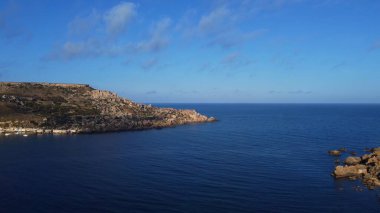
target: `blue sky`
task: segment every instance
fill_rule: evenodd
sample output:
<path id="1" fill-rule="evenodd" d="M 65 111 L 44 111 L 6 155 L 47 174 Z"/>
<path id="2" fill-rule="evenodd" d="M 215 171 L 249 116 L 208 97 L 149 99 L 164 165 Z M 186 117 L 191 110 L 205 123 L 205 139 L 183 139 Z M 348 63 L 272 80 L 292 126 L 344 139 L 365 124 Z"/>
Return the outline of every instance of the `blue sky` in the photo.
<path id="1" fill-rule="evenodd" d="M 0 81 L 19 81 L 87 83 L 97 88 L 111 90 L 125 97 L 140 102 L 189 102 L 206 103 L 210 102 L 237 103 L 380 103 L 380 0 L 266 0 L 216 1 L 146 0 L 137 1 L 87 0 L 68 1 L 64 0 L 0 0 Z"/>

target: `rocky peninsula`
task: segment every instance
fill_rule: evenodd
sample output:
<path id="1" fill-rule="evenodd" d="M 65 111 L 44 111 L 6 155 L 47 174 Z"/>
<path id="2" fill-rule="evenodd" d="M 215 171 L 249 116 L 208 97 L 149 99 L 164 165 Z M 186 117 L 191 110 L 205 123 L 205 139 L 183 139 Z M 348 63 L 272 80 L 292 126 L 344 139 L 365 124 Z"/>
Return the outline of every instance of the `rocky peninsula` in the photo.
<path id="1" fill-rule="evenodd" d="M 0 82 L 0 132 L 5 134 L 14 133 L 61 134 L 68 134 L 136 130 L 169 127 L 185 124 L 193 123 L 214 122 L 215 118 L 202 115 L 193 110 L 179 110 L 171 108 L 160 108 L 149 105 L 135 103 L 127 99 L 120 97 L 112 92 L 95 89 L 86 84 L 31 83 Z"/>
<path id="2" fill-rule="evenodd" d="M 336 178 L 348 178 L 352 180 L 360 179 L 369 189 L 373 189 L 379 187 L 380 187 L 380 147 L 374 148 L 368 150 L 367 154 L 365 154 L 359 157 L 355 156 L 350 156 L 345 159 L 342 165 L 337 165 L 332 175 Z M 347 150 L 341 149 L 339 150 L 335 150 L 329 151 L 329 154 L 335 156 L 339 156 Z M 337 160 L 337 164 L 341 161 Z"/>

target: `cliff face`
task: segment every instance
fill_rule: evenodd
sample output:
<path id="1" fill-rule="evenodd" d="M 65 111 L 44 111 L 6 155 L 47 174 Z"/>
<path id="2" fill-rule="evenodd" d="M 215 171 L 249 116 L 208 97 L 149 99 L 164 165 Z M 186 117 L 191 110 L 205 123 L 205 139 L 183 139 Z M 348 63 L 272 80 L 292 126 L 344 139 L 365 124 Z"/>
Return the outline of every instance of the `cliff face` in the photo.
<path id="1" fill-rule="evenodd" d="M 193 110 L 178 110 L 170 108 L 159 108 L 148 105 L 138 104 L 126 99 L 122 98 L 111 92 L 98 90 L 92 88 L 88 85 L 82 84 L 60 84 L 38 83 L 14 83 L 0 82 L 0 131 L 5 132 L 13 132 L 22 131 L 42 133 L 69 133 L 92 132 L 101 132 L 127 130 L 131 130 L 166 127 L 190 123 L 208 122 L 216 120 L 200 114 Z"/>

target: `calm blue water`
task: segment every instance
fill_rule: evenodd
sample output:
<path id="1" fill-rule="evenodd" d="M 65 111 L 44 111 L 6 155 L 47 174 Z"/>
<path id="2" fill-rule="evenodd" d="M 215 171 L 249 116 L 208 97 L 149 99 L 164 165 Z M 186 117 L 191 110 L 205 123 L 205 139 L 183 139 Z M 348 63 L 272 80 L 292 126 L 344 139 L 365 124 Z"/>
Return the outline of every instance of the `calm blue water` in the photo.
<path id="1" fill-rule="evenodd" d="M 213 104 L 209 105 L 168 105 L 179 108 L 194 108 L 203 113 L 219 118 L 220 122 L 156 130 L 88 135 L 60 136 L 0 137 L 0 212 L 260 212 L 380 212 L 380 190 L 358 192 L 353 187 L 361 183 L 342 180 L 336 181 L 330 175 L 334 165 L 334 159 L 325 153 L 330 149 L 343 147 L 360 152 L 367 147 L 380 146 L 380 105 L 291 105 L 239 104 L 230 105 Z"/>

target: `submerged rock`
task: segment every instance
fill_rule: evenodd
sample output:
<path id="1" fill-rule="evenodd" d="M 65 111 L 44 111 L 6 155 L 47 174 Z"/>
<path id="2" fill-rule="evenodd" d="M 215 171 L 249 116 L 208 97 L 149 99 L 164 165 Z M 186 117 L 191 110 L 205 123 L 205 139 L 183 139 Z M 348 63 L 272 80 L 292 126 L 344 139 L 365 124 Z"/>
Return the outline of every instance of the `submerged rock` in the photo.
<path id="1" fill-rule="evenodd" d="M 337 150 L 332 150 L 328 151 L 329 155 L 334 156 L 339 156 L 343 153 L 341 151 Z"/>
<path id="2" fill-rule="evenodd" d="M 343 148 L 345 147 L 338 149 L 340 152 L 346 152 L 347 150 L 347 148 Z"/>

